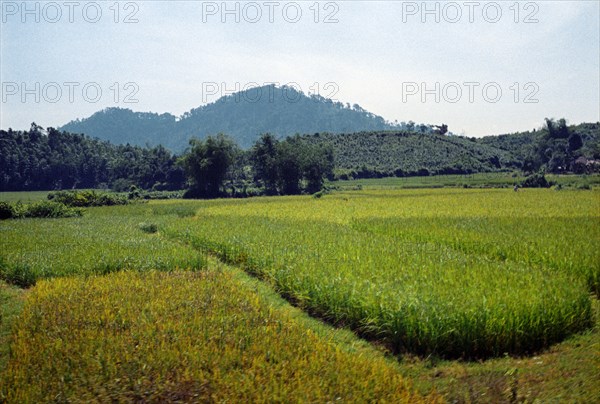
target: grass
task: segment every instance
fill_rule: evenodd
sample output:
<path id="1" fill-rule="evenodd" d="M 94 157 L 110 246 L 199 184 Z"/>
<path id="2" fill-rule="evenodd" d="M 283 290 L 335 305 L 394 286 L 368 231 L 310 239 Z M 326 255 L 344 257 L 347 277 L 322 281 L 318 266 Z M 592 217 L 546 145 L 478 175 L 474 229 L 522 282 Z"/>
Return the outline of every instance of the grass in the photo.
<path id="1" fill-rule="evenodd" d="M 401 359 L 401 372 L 404 377 L 412 381 L 417 390 L 423 393 L 435 390 L 449 402 L 464 403 L 474 402 L 483 403 L 516 402 L 555 402 L 588 403 L 597 402 L 600 395 L 600 356 L 598 352 L 600 337 L 598 326 L 600 318 L 600 303 L 594 299 L 595 325 L 594 329 L 573 337 L 533 356 L 508 356 L 480 362 L 449 361 L 436 358 L 419 358 L 408 356 Z"/>
<path id="2" fill-rule="evenodd" d="M 15 284 L 20 272 L 32 287 L 29 291 L 0 283 L 0 372 L 11 354 L 8 368 L 0 379 L 7 402 L 53 400 L 39 391 L 54 393 L 59 401 L 201 400 L 306 401 L 326 401 L 341 397 L 349 401 L 397 401 L 416 391 L 423 396 L 436 392 L 449 402 L 596 402 L 599 396 L 598 299 L 592 295 L 600 266 L 598 253 L 600 204 L 599 191 L 550 190 L 454 189 L 368 190 L 327 194 L 318 199 L 309 196 L 205 201 L 156 201 L 128 206 L 89 208 L 83 218 L 0 221 L 0 274 Z M 397 322 L 423 341 L 457 318 L 467 332 L 451 334 L 452 351 L 459 340 L 481 343 L 480 335 L 515 336 L 522 349 L 492 352 L 493 359 L 449 360 L 444 344 L 420 351 L 414 347 L 398 346 L 395 357 L 384 354 L 397 336 L 380 332 L 395 312 L 404 322 Z M 350 326 L 375 339 L 369 345 L 344 329 L 335 329 L 309 317 L 276 296 L 268 284 L 302 308 L 340 325 Z M 260 276 L 266 283 L 250 277 L 238 269 L 216 263 L 207 251 Z M 270 334 L 276 324 L 285 324 L 285 343 Z M 454 314 L 463 312 L 480 319 L 481 307 L 487 315 L 481 323 Z M 147 342 L 143 349 L 131 350 L 133 337 Z M 264 384 L 251 383 L 250 373 L 262 375 Z M 198 319 L 198 306 L 209 307 L 206 318 Z M 253 350 L 239 349 L 245 335 Z M 214 356 L 214 344 L 229 347 Z M 505 324 L 489 323 L 491 319 L 504 320 Z M 397 379 L 399 384 L 376 382 Z M 273 327 L 261 325 L 265 317 Z"/>
<path id="3" fill-rule="evenodd" d="M 4 368 L 8 362 L 10 351 L 9 346 L 10 346 L 12 331 L 17 318 L 23 307 L 24 295 L 25 294 L 23 290 L 0 281 L 0 373 Z"/>
<path id="4" fill-rule="evenodd" d="M 35 202 L 47 200 L 47 196 L 49 191 L 24 191 L 22 192 L 0 192 L 0 201 L 12 202 L 16 202 L 20 201 L 24 203 Z"/>
<path id="5" fill-rule="evenodd" d="M 397 366 L 373 349 L 344 332 L 322 326 L 281 302 L 273 303 L 277 298 L 258 283 L 229 268 L 213 263 L 203 272 L 120 272 L 103 277 L 67 278 L 39 282 L 28 298 L 15 333 L 14 353 L 0 385 L 1 397 L 10 402 L 78 401 L 163 402 L 167 401 L 262 402 L 295 401 L 308 402 L 425 402 L 423 398 L 411 392 L 410 385 L 401 377 Z M 428 396 L 427 401 L 436 401 L 436 396 Z"/>
<path id="6" fill-rule="evenodd" d="M 444 188 L 451 187 L 494 188 L 511 187 L 522 182 L 526 178 L 522 174 L 501 172 L 499 173 L 480 173 L 460 175 L 443 175 L 412 177 L 390 177 L 374 179 L 365 179 L 338 181 L 331 182 L 330 185 L 337 187 L 343 190 L 354 189 L 358 187 L 371 190 L 378 189 L 400 189 L 423 188 Z M 586 175 L 556 175 L 550 174 L 545 177 L 553 183 L 559 184 L 564 187 L 576 188 L 585 184 L 596 187 L 600 186 L 600 174 Z"/>
<path id="7" fill-rule="evenodd" d="M 0 278 L 10 283 L 26 287 L 34 284 L 37 280 L 51 277 L 77 275 L 105 274 L 124 269 L 146 270 L 153 269 L 172 270 L 178 268 L 201 269 L 205 264 L 204 254 L 165 240 L 153 231 L 158 224 L 178 217 L 185 208 L 185 204 L 173 210 L 163 209 L 159 203 L 155 208 L 144 204 L 140 205 L 89 208 L 84 217 L 52 220 L 28 219 L 0 222 L 0 231 L 2 235 L 0 242 Z M 148 225 L 143 223 L 147 217 L 152 217 L 153 223 Z"/>
<path id="8" fill-rule="evenodd" d="M 576 234 L 569 239 L 576 245 L 563 245 L 565 226 L 577 226 L 584 219 L 598 224 L 597 193 L 559 192 L 548 190 L 533 190 L 517 194 L 507 190 L 412 190 L 339 194 L 321 198 L 268 198 L 240 203 L 224 203 L 203 209 L 184 226 L 179 223 L 164 230 L 166 235 L 179 238 L 201 250 L 213 252 L 227 262 L 239 264 L 273 284 L 279 291 L 300 306 L 337 324 L 347 325 L 368 337 L 384 341 L 397 351 L 465 358 L 499 356 L 505 353 L 530 353 L 592 326 L 589 279 L 598 279 L 597 254 L 593 248 L 598 242 L 598 232 Z M 504 225 L 513 238 L 525 243 L 542 233 L 556 259 L 549 266 L 543 258 L 548 251 L 542 250 L 525 259 L 492 259 L 481 249 L 460 249 L 435 237 L 422 238 L 410 228 L 397 227 L 398 220 L 414 218 L 426 222 L 456 218 L 467 221 L 482 216 Z M 367 232 L 355 228 L 371 218 L 391 223 L 389 231 Z M 532 232 L 523 231 L 521 219 L 535 213 L 540 216 L 540 225 Z M 486 226 L 480 226 L 475 237 L 485 241 Z"/>

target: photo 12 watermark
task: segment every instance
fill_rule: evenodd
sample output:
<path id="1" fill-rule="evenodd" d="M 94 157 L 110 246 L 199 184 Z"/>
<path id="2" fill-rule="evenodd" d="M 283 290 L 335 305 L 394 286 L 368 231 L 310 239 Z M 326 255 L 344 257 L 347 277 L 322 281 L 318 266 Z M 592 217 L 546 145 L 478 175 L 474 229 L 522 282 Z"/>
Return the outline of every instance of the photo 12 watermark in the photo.
<path id="1" fill-rule="evenodd" d="M 203 82 L 201 87 L 202 89 L 202 102 L 206 103 L 229 96 L 233 96 L 235 102 L 242 102 L 253 103 L 264 102 L 273 103 L 277 100 L 283 100 L 290 103 L 294 103 L 299 102 L 303 95 L 308 94 L 316 102 L 324 98 L 335 101 L 334 97 L 339 91 L 339 85 L 334 82 L 327 82 L 323 83 L 315 82 L 304 87 L 296 82 L 281 83 L 277 82 L 267 82 L 263 83 L 251 82 L 244 83 L 238 82 L 233 83 L 217 82 Z"/>
<path id="2" fill-rule="evenodd" d="M 206 2 L 201 2 L 202 19 L 202 23 L 216 22 L 223 23 L 247 23 L 254 24 L 264 22 L 272 23 L 281 22 L 296 24 L 302 21 L 309 21 L 315 23 L 319 23 L 330 24 L 339 22 L 339 13 L 340 7 L 338 2 L 303 2 L 282 2 L 272 1 L 256 2 L 234 1 Z"/>
<path id="3" fill-rule="evenodd" d="M 140 7 L 138 2 L 120 1 L 80 2 L 76 1 L 54 2 L 26 1 L 19 2 L 9 1 L 1 1 L 2 24 L 15 23 L 48 23 L 52 24 L 61 23 L 98 23 L 102 21 L 130 24 L 139 22 L 139 15 Z"/>
<path id="4" fill-rule="evenodd" d="M 45 83 L 37 82 L 19 82 L 7 81 L 1 83 L 2 91 L 2 103 L 16 102 L 25 103 L 48 103 L 53 104 L 61 102 L 75 103 L 84 102 L 88 103 L 111 102 L 118 104 L 134 104 L 140 101 L 136 98 L 140 89 L 138 84 L 131 81 L 123 83 L 115 82 L 106 85 L 102 85 L 97 82 L 79 82 L 71 81 L 59 83 L 60 82 L 49 82 Z"/>
<path id="5" fill-rule="evenodd" d="M 524 82 L 526 83 L 513 82 L 506 86 L 494 81 L 484 82 L 468 81 L 470 82 L 450 82 L 446 83 L 436 82 L 431 83 L 423 82 L 402 82 L 402 103 L 415 102 L 428 103 L 432 102 L 437 103 L 447 103 L 454 104 L 466 101 L 471 104 L 479 102 L 483 102 L 491 104 L 495 104 L 505 99 L 510 98 L 514 103 L 535 104 L 539 103 L 538 95 L 540 91 L 540 86 L 535 82 Z"/>
<path id="6" fill-rule="evenodd" d="M 413 22 L 428 23 L 449 23 L 453 24 L 462 22 L 475 23 L 481 22 L 493 24 L 498 23 L 504 20 L 511 21 L 517 24 L 522 23 L 529 24 L 538 23 L 539 4 L 536 2 L 508 1 L 494 2 L 486 2 L 468 1 L 464 2 L 444 1 L 431 2 L 427 1 L 416 2 L 410 1 L 403 1 L 401 5 L 402 14 L 401 19 L 403 23 Z"/>

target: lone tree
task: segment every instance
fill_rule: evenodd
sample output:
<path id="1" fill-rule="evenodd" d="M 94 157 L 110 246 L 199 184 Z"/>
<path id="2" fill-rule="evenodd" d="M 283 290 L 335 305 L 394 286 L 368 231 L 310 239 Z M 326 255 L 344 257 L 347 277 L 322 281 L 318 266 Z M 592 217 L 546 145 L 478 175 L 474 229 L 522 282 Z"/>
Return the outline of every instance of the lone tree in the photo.
<path id="1" fill-rule="evenodd" d="M 187 196 L 194 197 L 214 198 L 219 196 L 228 171 L 234 161 L 235 157 L 238 152 L 238 147 L 230 138 L 220 133 L 217 137 L 210 136 L 204 141 L 194 138 L 190 140 L 190 147 L 187 152 L 183 155 L 180 161 L 187 175 L 190 186 Z"/>
<path id="2" fill-rule="evenodd" d="M 442 135 L 446 134 L 448 131 L 448 125 L 443 123 L 440 125 L 433 125 L 434 131 L 434 133 Z"/>

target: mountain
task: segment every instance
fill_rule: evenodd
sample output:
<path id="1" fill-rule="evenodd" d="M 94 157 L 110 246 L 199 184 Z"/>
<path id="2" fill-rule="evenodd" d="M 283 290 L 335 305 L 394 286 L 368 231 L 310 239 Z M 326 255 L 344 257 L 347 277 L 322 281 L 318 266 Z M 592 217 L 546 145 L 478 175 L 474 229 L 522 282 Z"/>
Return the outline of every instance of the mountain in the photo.
<path id="1" fill-rule="evenodd" d="M 251 89 L 222 97 L 214 102 L 191 110 L 179 118 L 167 113 L 163 114 L 134 112 L 128 109 L 110 108 L 97 112 L 88 118 L 70 122 L 58 129 L 74 133 L 82 133 L 118 144 L 149 145 L 154 146 L 160 144 L 176 152 L 181 152 L 187 147 L 189 139 L 194 136 L 201 138 L 222 132 L 230 136 L 243 148 L 249 148 L 260 134 L 269 132 L 282 137 L 298 133 L 313 133 L 320 132 L 341 133 L 398 129 L 399 126 L 387 122 L 381 117 L 364 110 L 358 105 L 351 106 L 316 95 L 308 96 L 292 87 L 269 85 Z"/>

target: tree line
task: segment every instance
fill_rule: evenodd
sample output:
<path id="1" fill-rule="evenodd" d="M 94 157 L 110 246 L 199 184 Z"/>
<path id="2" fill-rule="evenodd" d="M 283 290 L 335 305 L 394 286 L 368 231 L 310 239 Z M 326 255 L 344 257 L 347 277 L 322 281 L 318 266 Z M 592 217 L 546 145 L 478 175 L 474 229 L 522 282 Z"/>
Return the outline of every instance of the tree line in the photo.
<path id="1" fill-rule="evenodd" d="M 132 186 L 157 191 L 188 189 L 185 196 L 196 197 L 247 196 L 265 194 L 298 194 L 304 192 L 316 192 L 320 190 L 326 177 L 331 177 L 333 170 L 333 152 L 330 146 L 309 144 L 297 136 L 280 140 L 269 134 L 262 135 L 251 149 L 244 151 L 227 135 L 208 136 L 205 140 L 192 139 L 183 155 L 175 155 L 162 146 L 148 147 L 125 145 L 116 145 L 80 134 L 74 134 L 50 128 L 45 129 L 33 123 L 28 131 L 0 130 L 0 191 L 21 191 L 75 189 L 110 189 L 121 192 L 130 190 Z"/>
<path id="2" fill-rule="evenodd" d="M 542 133 L 530 154 L 525 160 L 523 166 L 524 171 L 531 172 L 543 169 L 548 172 L 555 173 L 573 172 L 578 173 L 584 173 L 586 170 L 587 161 L 580 159 L 585 154 L 581 152 L 584 145 L 582 137 L 578 132 L 571 129 L 564 118 L 557 120 L 546 118 Z"/>
<path id="3" fill-rule="evenodd" d="M 180 160 L 188 177 L 189 191 L 185 194 L 192 197 L 248 196 L 248 188 L 254 186 L 259 188 L 264 195 L 293 195 L 305 192 L 314 193 L 322 189 L 325 178 L 332 178 L 334 165 L 333 150 L 330 145 L 316 145 L 306 142 L 298 135 L 279 140 L 272 134 L 262 134 L 249 151 L 241 151 L 238 145 L 229 137 L 222 134 L 215 136 L 208 136 L 206 140 L 192 139 L 189 148 Z"/>
<path id="4" fill-rule="evenodd" d="M 110 188 L 117 191 L 127 191 L 133 184 L 145 189 L 166 190 L 183 189 L 186 180 L 185 172 L 177 163 L 177 157 L 161 146 L 151 148 L 127 145 L 115 145 L 79 134 L 74 134 L 50 128 L 45 129 L 33 123 L 28 131 L 0 130 L 0 191 L 20 191 L 99 188 L 104 189 Z"/>

